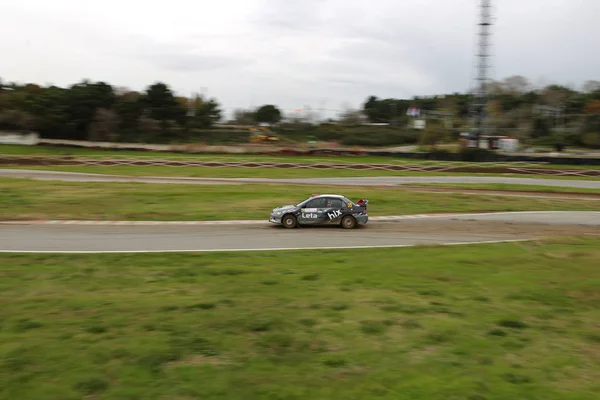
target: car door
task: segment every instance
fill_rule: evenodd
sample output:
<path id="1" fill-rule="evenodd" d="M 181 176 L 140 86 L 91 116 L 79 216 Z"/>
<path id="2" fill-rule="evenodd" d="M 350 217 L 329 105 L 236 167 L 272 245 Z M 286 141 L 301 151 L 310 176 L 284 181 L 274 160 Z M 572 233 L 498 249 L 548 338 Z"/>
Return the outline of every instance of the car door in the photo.
<path id="1" fill-rule="evenodd" d="M 343 215 L 344 211 L 344 202 L 339 198 L 327 198 L 327 202 L 326 207 L 324 211 L 325 222 L 330 223 L 339 223 Z"/>
<path id="2" fill-rule="evenodd" d="M 326 217 L 325 217 L 324 213 L 327 202 L 327 198 L 316 198 L 309 201 L 301 208 L 301 212 L 299 218 L 299 222 L 303 224 L 315 224 L 322 223 Z"/>

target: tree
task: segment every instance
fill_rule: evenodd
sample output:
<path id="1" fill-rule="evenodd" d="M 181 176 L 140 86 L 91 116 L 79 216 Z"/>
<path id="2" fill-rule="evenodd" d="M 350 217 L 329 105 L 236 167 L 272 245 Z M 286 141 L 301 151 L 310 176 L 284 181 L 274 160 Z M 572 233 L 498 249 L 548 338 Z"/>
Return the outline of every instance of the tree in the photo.
<path id="1" fill-rule="evenodd" d="M 488 94 L 495 95 L 499 95 L 504 93 L 504 91 L 503 82 L 491 80 L 491 81 L 487 83 L 486 87 L 487 91 Z M 475 95 L 476 93 L 475 88 L 470 95 Z"/>
<path id="2" fill-rule="evenodd" d="M 551 85 L 544 88 L 541 92 L 541 96 L 542 100 L 546 105 L 558 107 L 562 106 L 567 102 L 565 101 L 575 93 L 572 90 L 566 87 L 558 85 Z"/>
<path id="3" fill-rule="evenodd" d="M 584 111 L 585 114 L 600 114 L 600 100 L 594 100 L 592 101 L 591 101 L 585 106 Z"/>
<path id="4" fill-rule="evenodd" d="M 37 130 L 42 137 L 61 139 L 76 139 L 77 133 L 70 119 L 68 100 L 69 89 L 52 86 L 44 89 L 40 94 L 29 96 L 29 100 L 25 109 L 35 116 L 38 124 Z"/>
<path id="5" fill-rule="evenodd" d="M 432 148 L 436 148 L 436 145 L 444 138 L 445 134 L 444 130 L 439 126 L 435 124 L 429 124 L 422 134 L 420 142 L 421 146 L 429 146 Z"/>
<path id="6" fill-rule="evenodd" d="M 209 128 L 221 119 L 221 110 L 216 100 L 212 99 L 206 101 L 201 97 L 197 95 L 188 103 L 192 112 L 190 116 L 191 122 L 191 126 L 195 128 Z"/>
<path id="7" fill-rule="evenodd" d="M 89 130 L 88 140 L 93 141 L 115 141 L 118 136 L 118 130 L 120 122 L 117 113 L 112 110 L 101 108 L 97 109 L 97 110 Z"/>
<path id="8" fill-rule="evenodd" d="M 205 126 L 209 127 L 218 122 L 222 120 L 222 110 L 219 104 L 216 99 L 211 99 L 206 102 L 204 102 L 202 108 L 201 108 L 204 121 L 206 121 Z"/>
<path id="9" fill-rule="evenodd" d="M 233 120 L 232 122 L 239 125 L 251 125 L 255 120 L 255 112 L 251 110 L 240 109 L 236 109 L 233 113 Z"/>
<path id="10" fill-rule="evenodd" d="M 580 114 L 584 112 L 584 109 L 587 103 L 593 100 L 587 97 L 591 97 L 582 93 L 576 93 L 567 98 L 565 105 L 566 106 L 565 113 L 568 114 Z"/>
<path id="11" fill-rule="evenodd" d="M 371 95 L 363 105 L 363 110 L 369 121 L 375 123 L 392 123 L 406 120 L 406 111 L 409 107 L 414 106 L 421 109 L 428 109 L 432 110 L 437 108 L 437 102 L 444 98 L 440 97 L 415 97 L 411 100 L 405 99 L 395 99 L 391 98 L 385 99 L 380 99 Z"/>
<path id="12" fill-rule="evenodd" d="M 172 120 L 181 123 L 185 120 L 186 110 L 182 105 L 178 103 L 173 93 L 167 85 L 161 82 L 157 82 L 147 88 L 145 93 L 140 100 L 144 108 L 144 115 L 149 118 L 159 121 L 163 129 L 166 129 L 167 121 Z"/>
<path id="13" fill-rule="evenodd" d="M 19 131 L 31 131 L 35 126 L 35 121 L 34 117 L 27 113 L 20 110 L 5 110 L 0 112 L 0 129 L 14 130 Z"/>
<path id="14" fill-rule="evenodd" d="M 356 110 L 346 105 L 343 112 L 341 114 L 339 120 L 343 125 L 356 125 L 362 122 L 363 110 Z"/>
<path id="15" fill-rule="evenodd" d="M 127 133 L 131 134 L 137 131 L 139 119 L 142 115 L 144 108 L 141 100 L 142 96 L 140 93 L 133 91 L 123 91 L 118 96 L 114 109 L 118 115 L 120 123 L 119 126 L 120 133 Z"/>
<path id="16" fill-rule="evenodd" d="M 137 140 L 143 136 L 156 135 L 152 138 L 164 140 L 176 135 L 179 140 L 190 134 L 186 128 L 208 128 L 222 117 L 219 105 L 215 99 L 194 99 L 194 112 L 192 118 L 185 118 L 188 108 L 187 99 L 175 98 L 168 86 L 160 82 L 148 86 L 145 92 L 141 93 L 122 87 L 115 88 L 104 82 L 93 82 L 89 80 L 83 80 L 66 88 L 53 86 L 45 87 L 32 83 L 19 84 L 13 83 L 7 84 L 0 82 L 0 125 L 1 129 L 22 130 L 36 129 L 43 138 L 79 140 L 114 140 L 118 139 Z"/>
<path id="17" fill-rule="evenodd" d="M 381 100 L 374 96 L 370 96 L 366 101 L 363 106 L 363 111 L 366 116 L 370 122 L 376 123 L 387 122 L 389 121 L 389 117 L 382 109 L 381 104 Z"/>
<path id="18" fill-rule="evenodd" d="M 502 103 L 498 100 L 492 100 L 488 103 L 487 108 L 490 115 L 494 117 L 498 117 L 502 115 L 503 111 L 502 107 Z"/>
<path id="19" fill-rule="evenodd" d="M 583 123 L 581 127 L 581 133 L 600 133 L 600 115 L 596 114 L 591 114 L 593 115 L 588 115 L 583 118 Z"/>
<path id="20" fill-rule="evenodd" d="M 281 120 L 282 116 L 281 112 L 276 106 L 268 104 L 270 105 L 263 105 L 256 111 L 255 116 L 255 121 L 261 123 L 275 124 Z"/>
<path id="21" fill-rule="evenodd" d="M 533 123 L 531 137 L 535 139 L 547 136 L 550 134 L 551 126 L 547 119 L 542 117 L 535 117 Z"/>
<path id="22" fill-rule="evenodd" d="M 89 127 L 95 115 L 98 108 L 111 109 L 115 102 L 116 98 L 113 87 L 103 82 L 99 82 L 93 83 L 87 80 L 85 80 L 72 86 L 66 93 L 65 104 L 66 117 L 72 125 L 73 131 L 73 139 L 82 140 L 86 139 L 89 131 Z"/>
<path id="23" fill-rule="evenodd" d="M 462 95 L 457 93 L 453 96 L 457 99 L 456 102 L 456 114 L 458 118 L 465 118 L 469 116 L 469 109 L 470 105 L 469 100 L 470 100 L 468 95 Z"/>
<path id="24" fill-rule="evenodd" d="M 504 92 L 513 95 L 520 95 L 525 93 L 531 89 L 531 83 L 524 77 L 519 75 L 515 75 L 505 78 L 502 83 L 501 86 Z"/>
<path id="25" fill-rule="evenodd" d="M 123 87 L 114 87 L 105 82 L 84 80 L 67 87 L 43 86 L 33 83 L 22 83 L 0 80 L 0 129 L 25 131 L 34 129 L 44 138 L 86 140 L 152 141 L 167 142 L 200 136 L 200 130 L 209 128 L 221 119 L 222 111 L 217 100 L 194 96 L 190 98 L 176 96 L 166 83 L 155 82 L 140 93 Z M 509 131 L 524 141 L 534 140 L 540 143 L 551 143 L 557 134 L 553 128 L 558 119 L 534 113 L 534 105 L 550 105 L 562 108 L 560 124 L 572 128 L 574 137 L 568 137 L 565 143 L 593 146 L 600 129 L 600 81 L 587 81 L 579 92 L 565 85 L 546 85 L 539 90 L 534 88 L 525 77 L 515 75 L 491 84 L 489 108 L 493 115 L 492 124 L 496 128 Z M 379 98 L 374 95 L 368 97 L 358 111 L 342 105 L 342 123 L 355 125 L 365 116 L 369 121 L 404 125 L 409 118 L 405 113 L 409 107 L 453 113 L 453 126 L 468 128 L 471 121 L 472 94 L 465 92 L 422 97 L 402 98 Z M 235 110 L 234 119 L 236 124 L 250 125 L 256 122 L 275 123 L 282 120 L 282 112 L 274 105 L 266 105 L 257 110 Z M 426 141 L 430 142 L 436 138 L 436 131 L 427 133 Z M 369 138 L 369 143 L 380 143 L 380 137 L 376 134 Z M 309 129 L 306 123 L 297 123 L 293 129 Z"/>
<path id="26" fill-rule="evenodd" d="M 161 125 L 160 121 L 147 117 L 143 116 L 138 119 L 138 127 L 143 137 L 153 136 L 158 133 L 161 129 Z"/>

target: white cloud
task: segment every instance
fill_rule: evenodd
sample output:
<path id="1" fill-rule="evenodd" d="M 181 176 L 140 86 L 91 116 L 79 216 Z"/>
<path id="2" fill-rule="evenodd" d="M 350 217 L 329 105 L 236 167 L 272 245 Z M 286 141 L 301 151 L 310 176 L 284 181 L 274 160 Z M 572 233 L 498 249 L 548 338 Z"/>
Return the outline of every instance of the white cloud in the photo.
<path id="1" fill-rule="evenodd" d="M 132 0 L 108 0 L 92 3 L 69 0 L 21 0 L 0 3 L 0 51 L 3 67 L 0 73 L 5 80 L 27 81 L 65 85 L 87 78 L 138 89 L 161 79 L 183 94 L 205 88 L 227 108 L 273 103 L 289 110 L 309 104 L 316 108 L 326 100 L 328 108 L 340 108 L 344 102 L 358 106 L 369 95 L 401 97 L 466 90 L 472 85 L 478 0 L 376 0 L 369 2 L 354 0 L 222 0 L 218 2 L 173 0 L 167 3 Z M 579 85 L 587 79 L 599 79 L 600 59 L 596 49 L 600 48 L 600 28 L 595 19 L 600 13 L 600 2 L 596 0 L 505 0 L 496 2 L 492 42 L 494 76 L 500 78 L 515 74 L 525 75 L 534 81 L 542 77 L 554 82 Z"/>

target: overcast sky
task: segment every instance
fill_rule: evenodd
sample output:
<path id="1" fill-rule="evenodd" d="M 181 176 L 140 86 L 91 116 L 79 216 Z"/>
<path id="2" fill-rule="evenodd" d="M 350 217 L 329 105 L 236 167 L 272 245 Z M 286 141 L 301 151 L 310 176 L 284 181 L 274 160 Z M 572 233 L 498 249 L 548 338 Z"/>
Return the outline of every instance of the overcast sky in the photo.
<path id="1" fill-rule="evenodd" d="M 139 90 L 156 81 L 166 82 L 179 94 L 185 95 L 195 90 L 216 97 L 226 109 L 273 103 L 289 111 L 309 105 L 313 108 L 341 109 L 343 104 L 358 108 L 368 95 L 399 98 L 468 90 L 472 85 L 479 0 L 215 0 L 174 0 L 166 1 L 116 0 L 90 1 L 78 0 L 8 0 L 0 2 L 0 76 L 6 81 L 31 82 L 64 86 L 87 78 Z M 494 5 L 492 76 L 497 79 L 516 74 L 524 75 L 534 82 L 569 84 L 579 88 L 585 80 L 600 79 L 600 0 L 495 0 Z"/>

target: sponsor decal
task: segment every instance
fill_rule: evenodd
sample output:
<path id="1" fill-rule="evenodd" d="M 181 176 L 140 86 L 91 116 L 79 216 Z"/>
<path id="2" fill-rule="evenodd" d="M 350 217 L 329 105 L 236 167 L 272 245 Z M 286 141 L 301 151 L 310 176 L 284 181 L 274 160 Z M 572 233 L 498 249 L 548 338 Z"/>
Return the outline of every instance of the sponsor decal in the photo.
<path id="1" fill-rule="evenodd" d="M 318 209 L 316 208 L 304 208 L 300 211 L 302 211 L 302 213 L 312 213 L 317 212 Z"/>
<path id="2" fill-rule="evenodd" d="M 343 213 L 339 210 L 335 210 L 327 214 L 327 216 L 328 216 L 330 220 L 332 220 L 340 216 Z"/>
<path id="3" fill-rule="evenodd" d="M 315 219 L 319 216 L 315 213 L 303 213 L 301 214 L 302 218 L 311 219 Z"/>
<path id="4" fill-rule="evenodd" d="M 348 208 L 352 208 L 353 206 L 351 202 L 348 202 L 347 204 Z"/>

